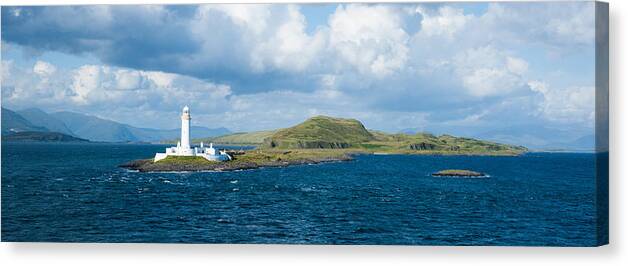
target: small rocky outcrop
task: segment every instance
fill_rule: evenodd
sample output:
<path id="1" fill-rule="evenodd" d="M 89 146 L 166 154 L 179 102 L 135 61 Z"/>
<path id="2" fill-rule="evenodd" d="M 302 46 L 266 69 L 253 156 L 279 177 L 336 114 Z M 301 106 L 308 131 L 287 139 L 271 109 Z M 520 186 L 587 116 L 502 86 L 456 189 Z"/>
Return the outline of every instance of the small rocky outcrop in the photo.
<path id="1" fill-rule="evenodd" d="M 482 177 L 486 176 L 486 174 L 479 172 L 468 170 L 453 169 L 449 169 L 447 170 L 443 170 L 433 173 L 432 176 L 440 176 L 459 177 Z"/>

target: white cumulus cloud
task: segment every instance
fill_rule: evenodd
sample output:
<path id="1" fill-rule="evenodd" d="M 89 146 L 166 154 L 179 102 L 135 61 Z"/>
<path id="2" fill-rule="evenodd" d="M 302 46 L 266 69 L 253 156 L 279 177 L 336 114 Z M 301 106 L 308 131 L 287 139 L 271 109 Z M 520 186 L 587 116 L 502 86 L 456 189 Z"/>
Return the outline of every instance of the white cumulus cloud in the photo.
<path id="1" fill-rule="evenodd" d="M 26 108 L 36 106 L 43 108 L 66 110 L 73 106 L 83 110 L 88 109 L 95 110 L 125 108 L 144 108 L 148 107 L 153 110 L 176 108 L 180 105 L 193 104 L 200 106 L 199 110 L 210 112 L 218 110 L 232 93 L 229 86 L 200 80 L 192 77 L 156 71 L 144 71 L 100 65 L 86 65 L 71 69 L 60 69 L 49 62 L 37 61 L 31 69 L 15 66 L 10 61 L 2 60 L 3 101 L 17 108 Z M 55 69 L 55 75 L 48 75 L 51 69 Z"/>
<path id="2" fill-rule="evenodd" d="M 358 70 L 364 75 L 374 75 L 378 77 L 385 77 L 403 68 L 408 58 L 408 49 L 407 44 L 409 37 L 402 27 L 401 12 L 389 6 L 379 5 L 372 6 L 366 5 L 348 5 L 338 7 L 336 11 L 329 19 L 330 35 L 330 46 L 336 51 L 339 59 Z"/>
<path id="3" fill-rule="evenodd" d="M 528 85 L 532 91 L 539 93 L 542 97 L 542 101 L 539 104 L 538 111 L 546 118 L 550 120 L 564 123 L 583 122 L 593 122 L 595 117 L 595 88 L 587 86 L 575 86 L 563 88 L 555 88 L 550 86 L 546 83 L 541 81 L 530 81 Z"/>
<path id="4" fill-rule="evenodd" d="M 455 61 L 455 65 L 456 71 L 462 81 L 464 87 L 470 95 L 481 97 L 492 96 L 502 96 L 520 92 L 526 89 L 525 85 L 526 81 L 524 75 L 527 70 L 528 65 L 526 61 L 522 59 L 510 56 L 506 53 L 489 46 L 474 49 L 470 49 L 456 56 Z"/>
<path id="5" fill-rule="evenodd" d="M 56 67 L 53 65 L 49 63 L 44 61 L 38 60 L 33 67 L 33 72 L 41 76 L 48 76 L 54 74 L 56 71 Z"/>
<path id="6" fill-rule="evenodd" d="M 470 15 L 465 15 L 462 9 L 455 8 L 448 6 L 443 6 L 438 9 L 437 13 L 433 14 L 426 9 L 421 7 L 417 8 L 417 12 L 423 16 L 421 23 L 421 33 L 425 36 L 433 36 L 442 35 L 452 39 L 455 34 L 463 29 L 467 23 L 474 16 Z"/>

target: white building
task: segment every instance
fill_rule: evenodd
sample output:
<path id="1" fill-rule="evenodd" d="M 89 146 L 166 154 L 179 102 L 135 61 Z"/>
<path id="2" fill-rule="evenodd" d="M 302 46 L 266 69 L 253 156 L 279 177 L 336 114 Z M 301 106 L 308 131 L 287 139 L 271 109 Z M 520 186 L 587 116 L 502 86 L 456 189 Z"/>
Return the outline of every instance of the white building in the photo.
<path id="1" fill-rule="evenodd" d="M 156 153 L 155 155 L 154 162 L 164 159 L 169 156 L 197 156 L 202 157 L 210 161 L 225 161 L 233 159 L 224 151 L 219 151 L 217 153 L 211 142 L 209 147 L 204 147 L 204 145 L 201 141 L 200 147 L 191 147 L 190 142 L 190 123 L 191 119 L 189 107 L 185 105 L 181 118 L 181 138 L 176 147 L 166 148 L 166 153 Z"/>

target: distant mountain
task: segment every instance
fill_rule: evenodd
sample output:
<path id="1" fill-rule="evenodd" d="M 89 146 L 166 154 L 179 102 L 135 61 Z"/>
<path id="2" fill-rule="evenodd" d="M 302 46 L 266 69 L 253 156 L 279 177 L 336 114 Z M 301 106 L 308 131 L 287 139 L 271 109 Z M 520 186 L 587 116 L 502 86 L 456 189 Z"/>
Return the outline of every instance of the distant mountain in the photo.
<path id="1" fill-rule="evenodd" d="M 131 133 L 127 125 L 87 115 L 71 112 L 57 112 L 50 115 L 63 122 L 76 136 L 94 141 L 113 142 L 131 142 L 142 141 Z"/>
<path id="2" fill-rule="evenodd" d="M 583 136 L 574 140 L 563 142 L 552 143 L 547 145 L 543 147 L 543 150 L 556 150 L 579 151 L 595 151 L 595 138 L 593 134 L 589 135 Z"/>
<path id="3" fill-rule="evenodd" d="M 165 130 L 159 129 L 141 128 L 129 127 L 130 131 L 134 135 L 138 138 L 144 141 L 156 142 L 159 141 L 168 140 L 179 139 L 181 133 L 180 129 L 171 129 Z M 216 136 L 226 135 L 232 132 L 223 127 L 211 129 L 210 128 L 195 126 L 191 126 L 191 139 L 206 138 Z"/>
<path id="4" fill-rule="evenodd" d="M 20 115 L 8 109 L 1 108 L 1 129 L 2 135 L 6 135 L 18 132 L 31 131 L 48 131 L 45 127 L 37 126 L 35 125 Z"/>
<path id="5" fill-rule="evenodd" d="M 595 149 L 594 140 L 594 135 L 590 132 L 573 130 L 566 128 L 555 128 L 537 125 L 519 125 L 475 134 L 474 137 L 505 143 L 522 145 L 535 150 L 559 150 L 582 151 L 591 151 Z"/>
<path id="6" fill-rule="evenodd" d="M 28 131 L 25 131 L 2 136 L 2 141 L 8 141 L 31 142 L 89 142 L 88 140 L 74 137 L 66 134 L 55 132 L 44 132 Z"/>
<path id="7" fill-rule="evenodd" d="M 524 145 L 529 148 L 536 150 L 558 150 L 581 151 L 591 151 L 595 149 L 593 130 L 589 131 L 567 128 L 558 128 L 541 125 L 519 125 L 505 128 L 491 130 L 473 135 L 476 137 L 505 143 L 518 144 Z"/>
<path id="8" fill-rule="evenodd" d="M 493 129 L 485 131 L 467 132 L 466 136 L 514 145 L 523 145 L 532 150 L 547 151 L 555 151 L 559 150 L 566 151 L 593 151 L 595 146 L 594 136 L 591 131 L 581 129 L 565 127 L 552 127 L 536 124 L 522 124 L 506 127 Z M 400 133 L 409 134 L 421 133 L 423 129 L 413 128 L 408 128 L 400 131 Z M 441 133 L 452 132 L 458 132 L 458 130 L 449 128 L 449 130 L 440 130 Z"/>
<path id="9" fill-rule="evenodd" d="M 73 135 L 73 132 L 67 127 L 65 123 L 51 115 L 37 108 L 30 108 L 28 109 L 21 110 L 17 112 L 17 113 L 30 122 L 35 125 L 37 125 L 45 128 L 49 131 L 62 133 L 68 135 Z"/>
<path id="10" fill-rule="evenodd" d="M 176 139 L 180 137 L 180 129 L 160 129 L 140 128 L 92 116 L 71 112 L 58 112 L 51 115 L 65 124 L 76 136 L 94 141 L 115 142 L 154 142 L 171 139 Z M 201 138 L 222 135 L 231 133 L 227 128 L 219 128 L 211 129 L 203 127 L 193 126 L 191 129 L 191 138 Z"/>
<path id="11" fill-rule="evenodd" d="M 581 150 L 587 149 L 591 149 L 591 148 L 595 149 L 595 136 L 596 135 L 592 134 L 591 135 L 587 135 L 579 138 L 570 142 L 569 141 L 569 146 L 573 147 L 577 149 L 583 149 Z"/>
<path id="12" fill-rule="evenodd" d="M 167 140 L 178 139 L 180 136 L 180 129 L 162 129 L 140 128 L 113 121 L 79 113 L 71 112 L 58 112 L 50 114 L 36 108 L 26 109 L 16 112 L 2 107 L 2 136 L 20 132 L 55 132 L 92 141 L 109 142 L 157 142 Z M 223 127 L 211 129 L 205 127 L 191 126 L 191 138 L 205 138 L 229 134 L 232 132 Z"/>

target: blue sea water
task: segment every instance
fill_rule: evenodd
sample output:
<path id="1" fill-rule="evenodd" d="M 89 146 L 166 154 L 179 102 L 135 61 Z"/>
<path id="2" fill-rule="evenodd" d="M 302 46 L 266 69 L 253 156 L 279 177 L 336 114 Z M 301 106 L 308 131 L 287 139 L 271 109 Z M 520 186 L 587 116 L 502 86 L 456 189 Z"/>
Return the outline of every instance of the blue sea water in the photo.
<path id="1" fill-rule="evenodd" d="M 530 153 L 516 157 L 466 156 L 361 155 L 353 161 L 229 172 L 174 173 L 143 173 L 128 171 L 116 166 L 130 160 L 150 157 L 165 146 L 155 145 L 69 144 L 30 144 L 2 143 L 1 241 L 92 242 L 252 243 L 459 245 L 596 246 L 595 177 L 594 154 L 570 153 Z M 455 178 L 433 177 L 429 173 L 448 168 L 463 168 L 489 173 L 489 178 Z"/>

